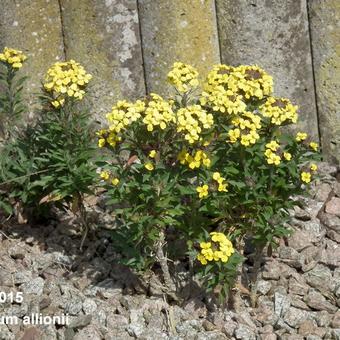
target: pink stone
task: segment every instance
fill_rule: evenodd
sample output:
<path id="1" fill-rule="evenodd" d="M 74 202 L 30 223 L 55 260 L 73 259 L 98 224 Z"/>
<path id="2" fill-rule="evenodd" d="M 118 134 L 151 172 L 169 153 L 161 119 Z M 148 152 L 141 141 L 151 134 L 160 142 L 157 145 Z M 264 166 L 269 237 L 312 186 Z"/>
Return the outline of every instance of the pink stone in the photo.
<path id="1" fill-rule="evenodd" d="M 336 215 L 340 217 L 340 198 L 334 197 L 326 204 L 325 212 L 331 214 Z"/>

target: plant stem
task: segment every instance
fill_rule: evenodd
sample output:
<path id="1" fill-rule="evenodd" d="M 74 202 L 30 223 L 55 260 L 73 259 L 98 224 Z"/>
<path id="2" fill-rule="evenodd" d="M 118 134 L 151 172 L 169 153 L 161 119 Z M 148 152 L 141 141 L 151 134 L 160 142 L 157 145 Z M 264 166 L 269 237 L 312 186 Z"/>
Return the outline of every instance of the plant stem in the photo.
<path id="1" fill-rule="evenodd" d="M 166 256 L 164 254 L 163 248 L 165 244 L 165 233 L 163 228 L 162 228 L 159 233 L 159 239 L 157 243 L 157 247 L 156 254 L 158 261 L 161 267 L 162 272 L 165 285 L 171 292 L 175 292 L 176 289 L 173 281 L 170 274 L 167 260 Z"/>
<path id="2" fill-rule="evenodd" d="M 257 246 L 256 249 L 254 256 L 254 262 L 252 275 L 251 294 L 250 299 L 251 297 L 251 304 L 254 309 L 256 307 L 257 299 L 256 291 L 257 287 L 257 279 L 258 273 L 260 269 L 261 264 L 262 254 L 264 247 L 262 246 Z"/>
<path id="3" fill-rule="evenodd" d="M 79 194 L 78 193 L 79 197 L 79 203 L 78 201 L 79 207 L 79 216 L 81 221 L 81 225 L 83 230 L 83 234 L 80 246 L 80 252 L 81 250 L 82 252 L 84 243 L 88 234 L 89 228 L 87 219 L 87 215 L 85 207 L 83 201 L 83 197 Z"/>

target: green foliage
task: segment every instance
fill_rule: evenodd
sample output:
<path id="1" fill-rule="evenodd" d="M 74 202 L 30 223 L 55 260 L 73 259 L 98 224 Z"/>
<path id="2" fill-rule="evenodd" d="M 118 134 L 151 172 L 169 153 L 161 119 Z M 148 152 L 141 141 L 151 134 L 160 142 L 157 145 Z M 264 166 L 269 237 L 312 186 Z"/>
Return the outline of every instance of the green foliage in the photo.
<path id="1" fill-rule="evenodd" d="M 21 202 L 27 208 L 34 208 L 36 213 L 52 203 L 60 207 L 73 203 L 73 209 L 80 203 L 84 194 L 89 192 L 96 176 L 93 161 L 94 151 L 88 114 L 78 110 L 71 102 L 70 105 L 50 111 L 44 111 L 33 126 L 28 127 L 13 141 L 4 146 L 3 152 L 6 157 L 1 159 L 1 179 L 7 183 L 7 191 L 11 200 Z"/>
<path id="2" fill-rule="evenodd" d="M 20 77 L 18 74 L 18 70 L 14 68 L 9 64 L 3 61 L 0 61 L 0 142 L 8 139 L 15 132 L 16 126 L 20 120 L 23 113 L 26 109 L 25 105 L 23 103 L 23 93 L 24 83 L 27 77 Z"/>

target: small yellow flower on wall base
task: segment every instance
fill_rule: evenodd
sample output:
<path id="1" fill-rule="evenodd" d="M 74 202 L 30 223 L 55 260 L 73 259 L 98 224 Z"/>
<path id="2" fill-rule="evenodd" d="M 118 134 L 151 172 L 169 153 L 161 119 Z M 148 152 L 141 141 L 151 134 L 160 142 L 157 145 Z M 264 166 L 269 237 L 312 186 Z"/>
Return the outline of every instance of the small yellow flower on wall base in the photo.
<path id="1" fill-rule="evenodd" d="M 103 171 L 100 173 L 100 177 L 104 180 L 108 180 L 110 177 L 110 172 L 108 171 Z"/>
<path id="2" fill-rule="evenodd" d="M 307 133 L 302 132 L 298 132 L 296 135 L 296 141 L 299 142 L 306 140 L 308 136 Z"/>
<path id="3" fill-rule="evenodd" d="M 149 162 L 144 165 L 144 166 L 147 170 L 151 171 L 154 170 L 154 165 L 151 163 Z"/>
<path id="4" fill-rule="evenodd" d="M 306 183 L 310 183 L 311 181 L 311 173 L 307 172 L 302 172 L 301 175 L 301 180 Z"/>
<path id="5" fill-rule="evenodd" d="M 204 198 L 208 196 L 208 189 L 209 189 L 208 185 L 202 185 L 204 186 L 200 186 L 196 188 L 197 193 L 199 194 L 199 198 Z"/>
<path id="6" fill-rule="evenodd" d="M 316 152 L 317 150 L 318 152 L 318 143 L 312 142 L 310 142 L 309 145 L 312 150 Z"/>
<path id="7" fill-rule="evenodd" d="M 313 172 L 317 171 L 318 168 L 316 164 L 313 163 L 313 165 L 312 163 L 310 167 L 311 171 L 315 171 Z"/>

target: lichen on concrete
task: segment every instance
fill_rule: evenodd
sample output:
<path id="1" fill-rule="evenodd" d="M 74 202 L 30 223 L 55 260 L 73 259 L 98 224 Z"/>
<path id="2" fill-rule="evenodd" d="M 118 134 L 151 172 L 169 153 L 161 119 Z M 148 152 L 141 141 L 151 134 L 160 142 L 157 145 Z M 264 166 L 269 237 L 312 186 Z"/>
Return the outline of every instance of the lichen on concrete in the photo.
<path id="1" fill-rule="evenodd" d="M 145 91 L 139 28 L 137 5 L 136 0 L 100 0 L 96 1 L 86 0 L 61 0 L 64 37 L 67 58 L 76 60 L 83 64 L 87 71 L 93 75 L 89 94 L 89 98 L 97 118 L 101 119 L 104 113 L 108 112 L 118 99 L 133 99 L 144 95 Z"/>
<path id="2" fill-rule="evenodd" d="M 178 0 L 139 0 L 139 6 L 145 71 L 147 88 L 148 92 L 156 92 L 164 95 L 169 93 L 169 88 L 166 79 L 167 74 L 175 61 L 181 61 L 192 65 L 198 68 L 198 69 L 203 78 L 212 65 L 220 62 L 215 8 L 215 4 L 213 0 L 203 0 L 205 1 L 191 0 L 186 1 Z"/>
<path id="3" fill-rule="evenodd" d="M 338 163 L 340 162 L 340 2 L 337 0 L 315 1 L 309 1 L 309 11 L 313 53 L 313 58 L 317 99 L 319 112 L 321 139 L 323 152 L 328 160 Z"/>
<path id="4" fill-rule="evenodd" d="M 62 33 L 58 0 L 23 0 L 19 1 L 7 0 L 1 0 L 0 19 L 0 51 L 5 46 L 15 48 L 23 51 L 28 57 L 22 69 L 23 74 L 29 75 L 28 85 L 26 93 L 29 100 L 30 111 L 33 112 L 33 107 L 37 98 L 33 94 L 38 92 L 41 86 L 41 82 L 49 66 L 58 60 L 64 59 L 63 48 Z"/>
<path id="5" fill-rule="evenodd" d="M 306 0 L 265 1 L 261 0 L 216 0 L 217 14 L 222 62 L 231 65 L 248 64 L 257 64 L 269 72 L 274 78 L 275 94 L 281 96 L 290 98 L 293 102 L 299 106 L 300 117 L 297 129 L 309 132 L 314 139 L 318 140 L 318 125 L 313 78 L 312 62 L 310 46 Z"/>

